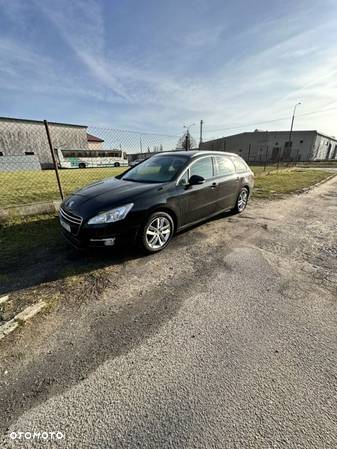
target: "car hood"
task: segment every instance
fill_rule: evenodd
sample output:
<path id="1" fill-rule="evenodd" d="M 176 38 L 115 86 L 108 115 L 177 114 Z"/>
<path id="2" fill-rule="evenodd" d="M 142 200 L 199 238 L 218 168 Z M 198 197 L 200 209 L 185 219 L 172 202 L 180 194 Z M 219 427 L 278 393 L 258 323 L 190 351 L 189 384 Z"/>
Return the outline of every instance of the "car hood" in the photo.
<path id="1" fill-rule="evenodd" d="M 117 179 L 118 178 L 110 178 L 91 184 L 77 191 L 72 195 L 64 200 L 62 206 L 67 210 L 84 217 L 132 202 L 139 196 L 147 192 L 154 191 L 162 188 L 162 184 L 145 183 L 141 183 Z"/>

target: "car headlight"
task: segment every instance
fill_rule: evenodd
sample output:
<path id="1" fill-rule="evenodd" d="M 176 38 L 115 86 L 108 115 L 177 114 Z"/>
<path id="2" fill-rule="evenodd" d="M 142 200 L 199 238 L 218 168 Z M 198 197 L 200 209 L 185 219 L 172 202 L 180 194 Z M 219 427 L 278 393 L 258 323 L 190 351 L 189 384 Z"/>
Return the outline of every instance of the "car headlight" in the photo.
<path id="1" fill-rule="evenodd" d="M 116 222 L 121 220 L 125 218 L 134 205 L 135 204 L 131 203 L 126 205 L 115 208 L 105 212 L 103 212 L 95 216 L 88 221 L 88 225 L 99 224 Z"/>

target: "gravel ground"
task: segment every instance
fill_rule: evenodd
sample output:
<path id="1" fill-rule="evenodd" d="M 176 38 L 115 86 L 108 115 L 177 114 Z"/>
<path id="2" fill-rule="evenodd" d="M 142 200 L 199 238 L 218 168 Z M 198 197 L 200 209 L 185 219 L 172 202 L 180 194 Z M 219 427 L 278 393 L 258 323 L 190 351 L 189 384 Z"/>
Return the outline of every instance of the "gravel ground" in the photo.
<path id="1" fill-rule="evenodd" d="M 336 371 L 337 361 L 337 233 L 337 177 L 309 192 L 275 201 L 253 201 L 242 216 L 224 216 L 177 236 L 165 252 L 144 258 L 125 257 L 118 263 L 103 268 L 94 282 L 102 287 L 90 291 L 84 275 L 73 280 L 74 285 L 83 282 L 85 287 L 81 298 L 72 294 L 72 283 L 69 279 L 67 302 L 62 301 L 47 314 L 41 316 L 1 343 L 0 382 L 2 447 L 91 448 L 330 448 L 337 447 Z M 64 439 L 10 440 L 10 432 L 63 432 Z"/>

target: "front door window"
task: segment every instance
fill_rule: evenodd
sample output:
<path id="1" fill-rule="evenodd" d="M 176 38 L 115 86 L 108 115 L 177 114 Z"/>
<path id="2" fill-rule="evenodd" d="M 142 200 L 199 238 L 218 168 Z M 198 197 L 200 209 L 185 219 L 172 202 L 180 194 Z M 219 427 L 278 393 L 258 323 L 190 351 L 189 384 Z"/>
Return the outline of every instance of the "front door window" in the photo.
<path id="1" fill-rule="evenodd" d="M 194 175 L 202 176 L 205 180 L 212 178 L 213 176 L 213 165 L 212 158 L 210 157 L 206 157 L 200 159 L 191 165 L 190 170 L 190 177 Z"/>

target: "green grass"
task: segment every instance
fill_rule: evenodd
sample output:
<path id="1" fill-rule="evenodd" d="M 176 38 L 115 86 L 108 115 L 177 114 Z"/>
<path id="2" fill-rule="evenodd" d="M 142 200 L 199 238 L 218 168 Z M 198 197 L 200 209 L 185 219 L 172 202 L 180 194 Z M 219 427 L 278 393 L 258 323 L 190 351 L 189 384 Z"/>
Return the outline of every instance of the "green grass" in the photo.
<path id="1" fill-rule="evenodd" d="M 280 195 L 292 193 L 304 188 L 308 187 L 316 183 L 325 179 L 331 175 L 331 173 L 323 170 L 297 169 L 285 169 L 277 171 L 273 171 L 269 173 L 261 173 L 256 175 L 255 182 L 254 197 L 265 198 L 271 198 Z"/>
<path id="2" fill-rule="evenodd" d="M 52 170 L 43 170 L 45 171 L 23 172 L 0 173 L 0 207 L 33 203 L 60 199 L 55 172 Z M 121 168 L 77 169 L 67 169 L 59 170 L 59 174 L 65 196 L 80 188 L 92 182 L 120 174 L 127 168 Z"/>
<path id="3" fill-rule="evenodd" d="M 254 172 L 255 176 L 265 175 L 266 174 L 277 171 L 283 170 L 287 170 L 291 169 L 289 167 L 280 165 L 279 169 L 278 167 L 277 169 L 277 164 L 273 164 L 271 165 L 266 165 L 268 166 L 260 165 L 256 165 L 250 166 L 251 170 Z"/>
<path id="4" fill-rule="evenodd" d="M 55 174 L 52 170 L 45 171 L 31 172 L 0 173 L 0 207 L 25 204 L 60 199 Z M 253 166 L 252 168 L 256 177 L 256 185 L 257 189 L 254 196 L 265 197 L 276 194 L 291 193 L 291 192 L 315 183 L 329 175 L 326 171 L 318 170 L 282 169 L 276 171 L 276 166 L 268 166 L 265 170 L 263 166 Z M 76 169 L 60 170 L 59 172 L 65 196 L 69 194 L 81 187 L 98 180 L 117 175 L 123 172 L 126 168 L 101 168 L 97 169 Z"/>

